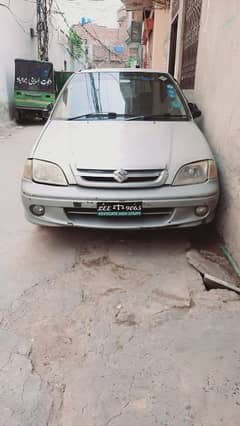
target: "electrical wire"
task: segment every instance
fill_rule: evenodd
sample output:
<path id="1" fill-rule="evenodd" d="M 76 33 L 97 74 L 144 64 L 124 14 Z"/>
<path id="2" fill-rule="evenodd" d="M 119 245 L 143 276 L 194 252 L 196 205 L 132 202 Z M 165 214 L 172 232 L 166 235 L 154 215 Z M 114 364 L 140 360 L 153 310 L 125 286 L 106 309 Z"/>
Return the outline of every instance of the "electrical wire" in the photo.
<path id="1" fill-rule="evenodd" d="M 33 9 L 32 17 L 29 19 L 23 19 L 18 16 L 17 18 L 20 22 L 24 24 L 28 24 L 33 23 L 35 14 L 35 12 Z M 8 6 L 10 7 L 11 0 L 8 0 Z M 32 2 L 35 4 L 36 4 L 36 2 Z M 30 2 L 29 0 L 27 1 Z"/>
<path id="2" fill-rule="evenodd" d="M 99 39 L 97 35 L 92 34 L 85 26 L 82 26 L 82 27 L 87 34 L 96 41 L 109 53 L 117 58 L 117 62 L 122 63 L 122 61 L 119 57 L 119 54 L 116 53 L 107 46 Z M 65 24 L 69 30 L 72 30 L 73 27 L 70 25 L 64 13 L 58 3 L 57 0 L 49 0 L 49 7 L 48 14 L 51 14 L 53 5 L 57 8 L 57 10 L 61 16 Z M 61 30 L 61 28 L 58 24 L 58 28 L 60 28 Z M 27 1 L 31 1 L 29 0 L 24 0 Z M 65 35 L 67 34 L 64 31 Z"/>
<path id="3" fill-rule="evenodd" d="M 96 41 L 106 50 L 108 51 L 108 53 L 112 54 L 118 58 L 118 61 L 117 62 L 121 63 L 123 62 L 119 59 L 119 55 L 106 46 L 102 41 L 93 34 L 84 26 L 82 26 L 82 27 L 87 34 L 89 35 Z"/>
<path id="4" fill-rule="evenodd" d="M 105 49 L 110 53 L 119 58 L 119 55 L 107 47 L 98 37 L 93 34 L 88 30 L 87 30 L 85 26 L 82 26 L 82 27 L 86 33 L 87 33 Z M 70 24 L 68 23 L 64 13 L 62 11 L 57 1 L 55 0 L 54 1 L 59 11 L 62 15 L 65 22 L 69 29 L 72 29 L 72 26 L 68 25 Z M 120 59 L 119 62 L 122 62 Z"/>
<path id="5" fill-rule="evenodd" d="M 61 8 L 57 2 L 56 0 L 49 0 L 51 6 L 54 4 L 55 7 L 57 8 L 58 12 L 61 16 L 68 30 L 72 30 L 72 25 L 71 27 L 67 20 L 64 13 L 62 12 Z M 66 38 L 68 38 L 68 35 L 59 24 L 55 18 L 55 24 L 54 26 L 52 21 L 52 24 L 56 31 L 62 31 Z M 58 43 L 63 47 L 70 56 L 72 58 L 74 58 L 70 49 L 64 45 L 65 44 L 60 42 L 60 40 Z M 56 27 L 55 25 L 57 25 L 57 29 Z M 52 11 L 52 9 L 49 10 Z M 51 17 L 52 19 L 52 14 Z"/>
<path id="6" fill-rule="evenodd" d="M 72 29 L 71 25 L 68 22 L 66 18 L 65 13 L 64 13 L 56 0 L 54 0 L 54 4 L 55 4 L 63 19 L 65 23 L 68 28 L 68 29 Z"/>
<path id="7" fill-rule="evenodd" d="M 17 17 L 11 9 L 9 5 L 4 4 L 0 2 L 0 7 L 2 7 L 6 8 L 13 17 L 15 21 L 25 34 L 29 34 L 28 30 L 27 32 L 26 30 L 20 21 L 19 17 Z M 7 3 L 10 4 L 10 3 L 11 2 Z M 29 22 L 31 22 L 30 20 Z"/>

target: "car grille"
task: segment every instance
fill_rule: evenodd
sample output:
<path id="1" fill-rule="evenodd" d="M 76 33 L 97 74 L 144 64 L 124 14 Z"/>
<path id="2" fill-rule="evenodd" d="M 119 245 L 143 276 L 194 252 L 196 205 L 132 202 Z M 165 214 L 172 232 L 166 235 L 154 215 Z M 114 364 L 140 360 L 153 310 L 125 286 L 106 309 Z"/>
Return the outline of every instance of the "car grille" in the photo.
<path id="1" fill-rule="evenodd" d="M 168 175 L 167 170 L 163 169 L 126 170 L 123 171 L 126 175 L 124 182 L 118 182 L 115 176 L 116 170 L 109 170 L 87 169 L 83 169 L 77 168 L 76 170 L 75 177 L 78 184 L 82 186 L 97 187 L 113 188 L 148 187 L 161 186 L 166 182 Z"/>
<path id="2" fill-rule="evenodd" d="M 73 207 L 69 208 L 65 208 L 64 210 L 67 216 L 70 220 L 77 220 L 75 219 L 80 218 L 83 216 L 97 216 L 97 214 L 96 207 Z M 169 207 L 164 208 L 160 207 L 143 207 L 142 212 L 142 216 L 138 219 L 141 219 L 141 217 L 152 216 L 160 216 L 165 218 L 169 217 L 173 214 L 174 210 L 173 208 L 167 208 Z M 116 217 L 108 217 L 107 220 L 116 220 Z M 129 220 L 129 216 L 127 219 Z M 121 220 L 123 219 L 125 218 L 121 218 Z"/>

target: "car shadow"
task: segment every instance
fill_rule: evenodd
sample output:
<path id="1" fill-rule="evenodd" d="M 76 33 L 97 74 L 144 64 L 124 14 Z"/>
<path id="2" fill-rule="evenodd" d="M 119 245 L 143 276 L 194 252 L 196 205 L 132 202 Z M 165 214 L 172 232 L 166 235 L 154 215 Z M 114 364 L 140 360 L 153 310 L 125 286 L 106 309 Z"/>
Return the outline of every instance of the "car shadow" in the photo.
<path id="1" fill-rule="evenodd" d="M 221 240 L 216 230 L 214 225 L 205 227 L 182 229 L 144 230 L 125 231 L 127 230 L 110 230 L 71 228 L 64 228 L 38 227 L 36 231 L 39 237 L 44 239 L 51 240 L 52 244 L 64 246 L 67 248 L 82 248 L 86 245 L 91 248 L 95 244 L 109 244 L 109 246 L 126 244 L 129 247 L 134 246 L 135 250 L 143 244 L 165 248 L 163 247 L 173 248 L 180 245 L 186 250 L 192 247 L 198 249 L 205 249 L 215 251 L 219 250 Z"/>

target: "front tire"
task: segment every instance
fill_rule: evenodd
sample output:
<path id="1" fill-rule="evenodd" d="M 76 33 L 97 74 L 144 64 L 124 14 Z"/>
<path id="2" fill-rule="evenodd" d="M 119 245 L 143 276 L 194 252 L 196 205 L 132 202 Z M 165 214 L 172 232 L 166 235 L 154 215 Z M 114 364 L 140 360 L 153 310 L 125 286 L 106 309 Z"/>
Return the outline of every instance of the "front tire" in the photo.
<path id="1" fill-rule="evenodd" d="M 17 124 L 22 124 L 23 120 L 23 116 L 22 111 L 18 110 L 16 110 L 15 113 L 15 119 Z"/>

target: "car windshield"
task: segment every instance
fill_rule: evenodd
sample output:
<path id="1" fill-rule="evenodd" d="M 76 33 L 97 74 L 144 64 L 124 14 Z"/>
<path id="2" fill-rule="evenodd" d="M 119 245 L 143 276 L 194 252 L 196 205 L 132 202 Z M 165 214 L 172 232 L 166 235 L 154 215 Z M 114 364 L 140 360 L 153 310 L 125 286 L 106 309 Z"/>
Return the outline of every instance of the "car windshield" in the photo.
<path id="1" fill-rule="evenodd" d="M 132 72 L 104 71 L 102 72 L 84 72 L 75 74 L 63 91 L 58 101 L 52 117 L 53 119 L 68 120 L 104 120 L 108 119 L 121 120 L 190 120 L 184 99 L 174 82 L 167 74 L 152 72 Z"/>

